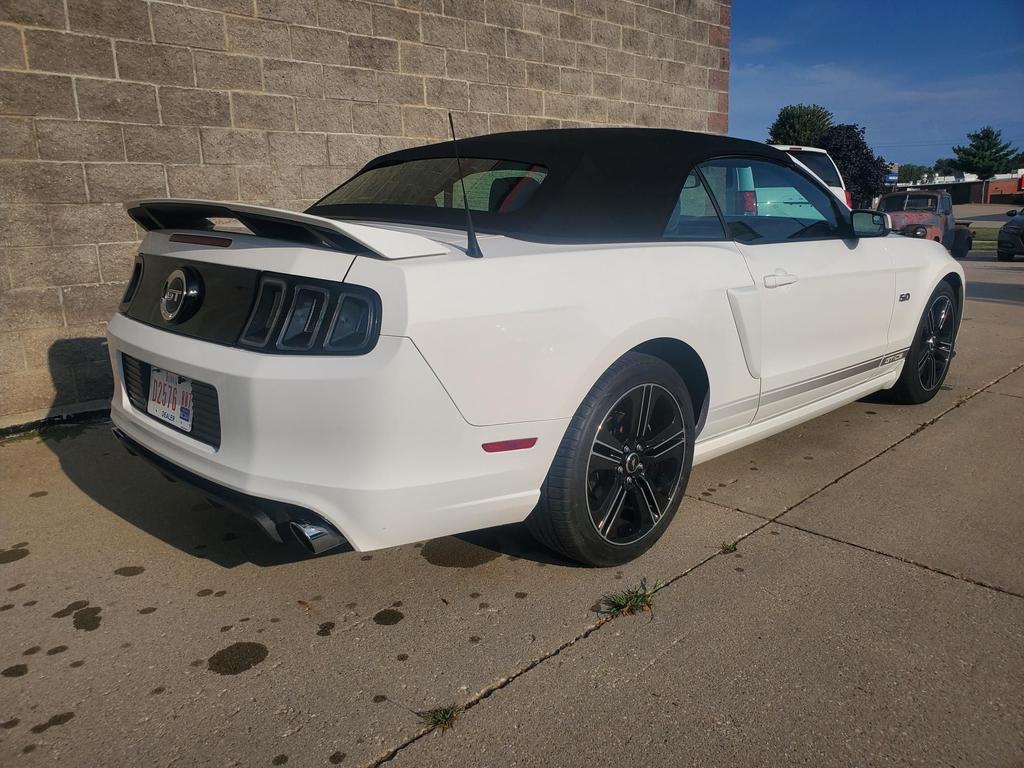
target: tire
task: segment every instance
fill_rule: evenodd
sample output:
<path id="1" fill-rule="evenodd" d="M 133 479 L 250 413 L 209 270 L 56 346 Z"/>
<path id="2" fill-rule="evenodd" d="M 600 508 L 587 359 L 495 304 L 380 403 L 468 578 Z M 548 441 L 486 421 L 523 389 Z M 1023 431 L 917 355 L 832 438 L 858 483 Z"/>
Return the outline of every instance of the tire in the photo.
<path id="1" fill-rule="evenodd" d="M 1012 252 L 997 252 L 997 260 L 1002 262 L 1006 262 L 1013 261 L 1015 254 Z"/>
<path id="2" fill-rule="evenodd" d="M 932 399 L 939 390 L 948 373 L 953 356 L 957 326 L 956 297 L 951 287 L 943 281 L 935 290 L 927 302 L 898 381 L 888 393 L 894 402 L 905 404 L 922 404 Z"/>
<path id="3" fill-rule="evenodd" d="M 973 243 L 972 239 L 969 233 L 958 228 L 954 233 L 953 246 L 951 249 L 951 255 L 956 259 L 963 259 L 968 255 Z"/>
<path id="4" fill-rule="evenodd" d="M 613 566 L 628 562 L 646 551 L 661 537 L 679 507 L 691 471 L 695 433 L 692 401 L 683 380 L 669 364 L 651 355 L 629 352 L 613 364 L 592 387 L 569 424 L 541 490 L 540 501 L 526 522 L 530 531 L 541 544 L 569 558 L 591 566 Z M 638 415 L 647 412 L 646 429 L 637 429 Z"/>

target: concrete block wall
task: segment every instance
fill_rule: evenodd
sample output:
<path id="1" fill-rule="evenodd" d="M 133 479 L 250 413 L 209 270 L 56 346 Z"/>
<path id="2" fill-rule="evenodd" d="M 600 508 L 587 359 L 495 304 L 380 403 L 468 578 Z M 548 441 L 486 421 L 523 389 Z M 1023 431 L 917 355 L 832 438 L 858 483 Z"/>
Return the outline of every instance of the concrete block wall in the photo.
<path id="1" fill-rule="evenodd" d="M 172 196 L 240 200 L 301 209 L 351 175 L 367 160 L 384 151 L 446 138 L 449 109 L 462 135 L 531 128 L 591 125 L 640 125 L 718 132 L 727 130 L 730 3 L 717 0 L 289 0 L 0 0 L 0 427 L 103 404 L 112 386 L 103 338 L 105 322 L 116 309 L 141 233 L 123 212 L 124 201 L 141 196 Z"/>

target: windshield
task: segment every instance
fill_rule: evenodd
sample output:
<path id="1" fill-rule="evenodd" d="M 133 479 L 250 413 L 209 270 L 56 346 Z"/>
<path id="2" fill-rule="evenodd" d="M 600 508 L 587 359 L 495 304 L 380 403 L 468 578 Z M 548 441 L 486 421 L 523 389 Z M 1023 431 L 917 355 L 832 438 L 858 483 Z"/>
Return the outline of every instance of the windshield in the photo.
<path id="1" fill-rule="evenodd" d="M 540 187 L 548 174 L 544 166 L 520 162 L 479 158 L 462 158 L 462 178 L 455 157 L 417 159 L 371 169 L 356 176 L 315 204 L 314 208 L 341 205 L 378 205 L 465 209 L 467 197 L 470 210 L 501 214 L 514 212 L 526 205 Z"/>
<path id="2" fill-rule="evenodd" d="M 842 182 L 838 172 L 830 156 L 824 153 L 804 151 L 795 151 L 788 153 L 793 157 L 801 162 L 823 181 L 827 185 L 831 187 L 842 187 Z"/>
<path id="3" fill-rule="evenodd" d="M 937 208 L 937 197 L 933 195 L 919 194 L 910 194 L 908 195 L 896 195 L 883 198 L 880 205 L 880 210 L 887 212 L 893 212 L 906 210 L 923 211 L 929 211 L 934 212 Z"/>

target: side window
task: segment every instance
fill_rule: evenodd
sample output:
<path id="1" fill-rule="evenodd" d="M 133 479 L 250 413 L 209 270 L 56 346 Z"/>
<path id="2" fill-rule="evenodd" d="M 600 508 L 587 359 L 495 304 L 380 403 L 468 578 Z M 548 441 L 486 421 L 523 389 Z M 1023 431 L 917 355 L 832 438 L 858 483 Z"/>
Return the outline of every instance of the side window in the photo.
<path id="1" fill-rule="evenodd" d="M 725 239 L 725 233 L 713 203 L 697 172 L 691 172 L 684 183 L 675 206 L 663 233 L 664 239 L 695 241 L 713 241 Z"/>
<path id="2" fill-rule="evenodd" d="M 841 238 L 845 236 L 845 223 L 839 216 L 832 194 L 791 168 L 769 161 L 749 159 L 720 159 L 710 161 L 700 166 L 725 219 L 730 237 L 740 242 L 753 244 L 804 239 Z"/>

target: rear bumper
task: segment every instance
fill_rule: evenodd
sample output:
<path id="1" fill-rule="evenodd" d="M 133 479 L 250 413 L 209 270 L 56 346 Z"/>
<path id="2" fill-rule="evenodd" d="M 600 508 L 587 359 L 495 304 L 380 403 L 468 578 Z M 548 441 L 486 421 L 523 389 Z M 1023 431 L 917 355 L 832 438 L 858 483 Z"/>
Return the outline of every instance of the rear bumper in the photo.
<path id="1" fill-rule="evenodd" d="M 537 501 L 541 484 L 566 425 L 566 419 L 475 428 L 465 421 L 410 339 L 382 336 L 370 355 L 346 358 L 270 356 L 176 336 L 118 315 L 107 326 L 116 387 L 111 406 L 112 423 L 125 437 L 165 463 L 264 507 L 282 504 L 312 513 L 338 530 L 357 550 L 376 549 L 525 519 Z M 123 384 L 121 358 L 124 354 L 215 387 L 219 401 L 221 441 L 216 449 L 157 421 L 132 405 Z M 481 450 L 484 442 L 537 436 L 537 444 L 530 450 L 491 454 Z"/>
<path id="2" fill-rule="evenodd" d="M 146 461 L 155 467 L 169 480 L 188 484 L 212 499 L 259 524 L 269 537 L 282 544 L 285 539 L 287 526 L 292 522 L 324 522 L 309 510 L 293 505 L 252 496 L 227 487 L 184 469 L 165 459 L 134 440 L 115 426 L 111 431 L 129 453 Z"/>

